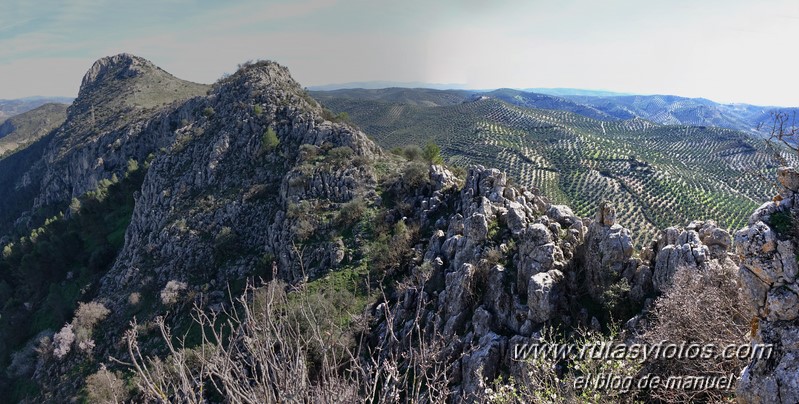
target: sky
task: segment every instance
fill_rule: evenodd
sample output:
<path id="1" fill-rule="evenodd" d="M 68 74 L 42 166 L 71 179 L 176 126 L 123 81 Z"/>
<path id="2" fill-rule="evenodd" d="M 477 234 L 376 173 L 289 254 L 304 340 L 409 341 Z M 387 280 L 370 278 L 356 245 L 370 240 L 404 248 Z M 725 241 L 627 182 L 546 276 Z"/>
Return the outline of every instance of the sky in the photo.
<path id="1" fill-rule="evenodd" d="M 145 58 L 180 78 L 209 84 L 247 60 L 270 59 L 285 65 L 303 86 L 372 81 L 446 83 L 472 89 L 511 88 L 578 88 L 642 94 L 665 94 L 706 98 L 723 103 L 740 102 L 763 105 L 799 106 L 799 52 L 799 1 L 795 0 L 496 0 L 492 1 L 470 0 L 306 0 L 282 1 L 151 0 L 129 1 L 81 0 L 3 0 L 0 4 L 0 100 L 33 96 L 77 96 L 81 78 L 96 59 L 125 51 Z"/>

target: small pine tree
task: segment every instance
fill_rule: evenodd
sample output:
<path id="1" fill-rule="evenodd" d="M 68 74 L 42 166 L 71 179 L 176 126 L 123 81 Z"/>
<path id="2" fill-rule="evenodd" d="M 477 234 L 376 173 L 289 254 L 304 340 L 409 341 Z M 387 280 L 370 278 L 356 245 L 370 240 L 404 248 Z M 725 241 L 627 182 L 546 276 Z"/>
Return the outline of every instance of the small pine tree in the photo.
<path id="1" fill-rule="evenodd" d="M 80 212 L 82 205 L 79 199 L 74 197 L 73 197 L 69 206 L 69 210 L 72 215 L 76 214 Z"/>
<path id="2" fill-rule="evenodd" d="M 273 151 L 280 143 L 280 141 L 275 131 L 270 127 L 264 132 L 262 140 L 262 152 L 266 152 L 265 153 Z"/>
<path id="3" fill-rule="evenodd" d="M 430 142 L 424 147 L 423 151 L 423 155 L 426 160 L 433 164 L 443 164 L 443 159 L 440 154 L 441 150 L 439 146 L 434 143 Z"/>

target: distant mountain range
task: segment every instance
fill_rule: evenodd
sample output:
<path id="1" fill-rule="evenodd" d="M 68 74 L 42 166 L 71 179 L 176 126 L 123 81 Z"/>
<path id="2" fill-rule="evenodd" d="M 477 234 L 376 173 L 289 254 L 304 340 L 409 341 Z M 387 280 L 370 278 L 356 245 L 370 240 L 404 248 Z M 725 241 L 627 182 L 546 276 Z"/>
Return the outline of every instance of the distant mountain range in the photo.
<path id="1" fill-rule="evenodd" d="M 777 111 L 793 114 L 799 112 L 799 108 L 791 107 L 760 106 L 740 103 L 732 104 L 723 104 L 702 98 L 690 98 L 667 95 L 628 95 L 604 91 L 553 88 L 547 89 L 518 90 L 514 89 L 478 90 L 393 87 L 389 88 L 357 88 L 329 90 L 329 94 L 316 94 L 322 100 L 330 96 L 342 98 L 392 102 L 422 103 L 426 105 L 450 105 L 483 96 L 496 98 L 520 107 L 569 111 L 591 118 L 609 121 L 641 118 L 655 123 L 669 125 L 711 126 L 739 130 L 762 136 L 768 134 L 768 126 L 772 118 L 771 114 Z"/>
<path id="2" fill-rule="evenodd" d="M 522 91 L 558 96 L 597 96 L 602 97 L 611 96 L 615 96 L 638 95 L 634 93 L 627 93 L 599 90 L 580 89 L 570 88 L 527 88 Z"/>
<path id="3" fill-rule="evenodd" d="M 352 82 L 312 86 L 306 87 L 312 91 L 329 91 L 343 89 L 372 89 L 401 88 L 438 89 L 439 90 L 466 89 L 466 86 L 462 84 L 445 84 L 418 82 L 375 81 L 364 81 L 362 82 Z"/>

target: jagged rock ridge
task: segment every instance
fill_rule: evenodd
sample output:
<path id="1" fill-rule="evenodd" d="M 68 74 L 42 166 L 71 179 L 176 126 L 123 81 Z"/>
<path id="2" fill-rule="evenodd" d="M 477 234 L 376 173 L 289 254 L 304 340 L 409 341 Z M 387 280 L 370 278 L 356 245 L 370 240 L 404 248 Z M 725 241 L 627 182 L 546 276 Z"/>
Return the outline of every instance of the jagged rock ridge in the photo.
<path id="1" fill-rule="evenodd" d="M 126 96 L 118 100 L 131 119 L 118 121 L 98 119 L 98 111 L 107 106 L 93 103 L 113 88 L 147 77 L 157 67 L 129 54 L 98 61 L 83 81 L 82 94 L 44 157 L 45 172 L 36 206 L 64 203 L 122 170 L 127 160 L 151 161 L 120 254 L 103 278 L 93 299 L 112 309 L 101 330 L 106 344 L 95 347 L 98 358 L 118 352 L 114 344 L 127 326 L 134 294 L 153 301 L 172 284 L 186 301 L 200 302 L 213 311 L 226 304 L 226 283 L 251 275 L 278 277 L 295 284 L 322 276 L 364 253 L 363 240 L 344 240 L 331 217 L 357 199 L 386 214 L 381 218 L 391 224 L 408 222 L 431 231 L 431 237 L 413 241 L 412 261 L 398 271 L 406 276 L 426 279 L 425 283 L 403 289 L 383 303 L 370 308 L 372 343 L 389 348 L 397 342 L 387 336 L 388 320 L 403 338 L 413 338 L 416 327 L 443 338 L 448 354 L 449 380 L 456 395 L 473 398 L 496 375 L 523 371 L 510 358 L 510 346 L 536 340 L 544 326 L 554 323 L 597 328 L 605 318 L 583 305 L 583 292 L 602 307 L 609 307 L 615 298 L 634 308 L 646 307 L 680 267 L 699 272 L 711 265 L 735 266 L 729 234 L 710 221 L 695 222 L 684 228 L 667 228 L 650 248 L 635 257 L 629 231 L 618 224 L 614 206 L 601 203 L 593 220 L 577 217 L 568 206 L 554 205 L 539 193 L 510 185 L 504 172 L 479 166 L 469 169 L 464 186 L 446 167 L 429 166 L 421 183 L 405 182 L 404 175 L 391 186 L 399 200 L 389 207 L 378 164 L 391 160 L 361 132 L 347 124 L 333 122 L 280 65 L 266 61 L 245 66 L 234 75 L 217 83 L 207 94 L 151 110 L 137 108 Z M 755 301 L 761 301 L 761 338 L 770 341 L 795 334 L 795 302 L 791 296 L 797 271 L 782 259 L 792 255 L 762 220 L 750 222 L 766 243 L 759 247 L 737 235 L 744 268 L 762 268 L 763 253 L 778 252 L 782 277 L 766 274 L 748 282 Z M 779 367 L 752 364 L 744 380 L 767 380 L 759 391 L 744 382 L 738 392 L 743 397 L 789 397 L 797 390 L 790 380 L 795 353 L 785 344 Z M 83 358 L 65 355 L 60 361 L 39 363 L 34 376 L 54 398 L 71 394 L 80 386 L 65 370 L 80 367 Z M 796 206 L 793 193 L 786 193 L 779 210 Z M 784 170 L 781 181 L 795 191 L 796 178 Z M 606 293 L 613 288 L 629 291 L 615 297 Z M 755 215 L 778 212 L 776 204 Z"/>

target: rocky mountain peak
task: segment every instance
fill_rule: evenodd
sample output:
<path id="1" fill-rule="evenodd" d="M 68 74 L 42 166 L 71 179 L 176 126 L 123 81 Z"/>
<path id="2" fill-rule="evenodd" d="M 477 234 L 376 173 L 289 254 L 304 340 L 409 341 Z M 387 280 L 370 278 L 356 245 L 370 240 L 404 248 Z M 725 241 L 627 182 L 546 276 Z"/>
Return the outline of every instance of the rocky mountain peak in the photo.
<path id="1" fill-rule="evenodd" d="M 290 74 L 289 69 L 273 61 L 258 61 L 241 64 L 236 72 L 230 76 L 219 81 L 211 91 L 211 94 L 222 100 L 233 102 L 249 99 L 260 99 L 264 102 L 268 99 L 273 103 L 283 106 L 291 105 L 297 107 L 304 103 L 298 100 L 304 97 L 305 101 L 313 110 L 317 106 L 316 102 L 306 96 L 300 84 L 295 81 Z"/>
<path id="2" fill-rule="evenodd" d="M 259 85 L 265 87 L 277 87 L 282 88 L 293 87 L 300 88 L 300 85 L 292 77 L 288 68 L 274 61 L 264 60 L 265 61 L 249 62 L 242 64 L 236 72 L 221 83 L 237 82 L 235 83 L 247 83 L 251 85 Z"/>
<path id="3" fill-rule="evenodd" d="M 143 73 L 147 70 L 156 68 L 152 62 L 140 57 L 126 53 L 122 53 L 116 55 L 104 57 L 96 61 L 84 76 L 81 84 L 80 93 L 96 84 L 105 80 L 114 78 L 119 79 L 131 78 Z"/>

